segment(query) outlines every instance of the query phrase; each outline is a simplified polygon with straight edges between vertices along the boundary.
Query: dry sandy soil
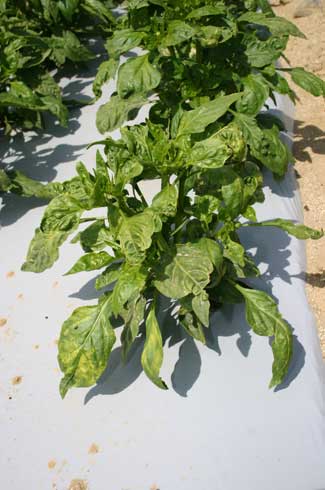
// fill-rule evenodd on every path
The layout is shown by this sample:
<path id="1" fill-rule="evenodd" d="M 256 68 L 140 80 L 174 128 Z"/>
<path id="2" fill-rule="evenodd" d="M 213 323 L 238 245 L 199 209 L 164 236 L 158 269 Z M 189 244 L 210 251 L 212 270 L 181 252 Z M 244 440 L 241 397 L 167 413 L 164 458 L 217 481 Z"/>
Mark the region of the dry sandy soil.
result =
<path id="1" fill-rule="evenodd" d="M 297 104 L 296 113 L 294 152 L 299 185 L 304 207 L 305 225 L 317 228 L 325 228 L 325 98 L 313 97 L 297 87 L 296 92 L 300 100 Z M 273 7 L 276 13 L 294 22 L 306 36 L 307 40 L 291 37 L 286 54 L 292 66 L 301 66 L 321 77 L 325 81 L 325 9 L 316 9 L 312 15 L 300 18 L 294 18 L 294 13 L 301 0 L 292 0 L 289 4 Z M 325 238 L 318 241 L 308 241 L 307 246 L 307 294 L 317 320 L 323 354 L 325 358 Z"/>

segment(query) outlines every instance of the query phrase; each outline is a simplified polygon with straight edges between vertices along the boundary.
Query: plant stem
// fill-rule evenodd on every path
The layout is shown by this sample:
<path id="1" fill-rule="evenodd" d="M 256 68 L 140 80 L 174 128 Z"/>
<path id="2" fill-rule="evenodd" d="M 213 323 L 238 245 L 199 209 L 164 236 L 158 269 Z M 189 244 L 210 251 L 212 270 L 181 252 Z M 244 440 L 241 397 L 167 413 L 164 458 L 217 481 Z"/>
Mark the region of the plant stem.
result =
<path id="1" fill-rule="evenodd" d="M 169 249 L 169 248 L 168 244 L 163 236 L 164 235 L 160 232 L 161 233 L 157 233 L 157 241 L 158 245 L 162 251 L 168 251 Z"/>
<path id="2" fill-rule="evenodd" d="M 140 197 L 143 204 L 147 207 L 148 207 L 148 204 L 140 188 L 136 182 L 134 185 L 134 188 Z"/>
<path id="3" fill-rule="evenodd" d="M 202 64 L 202 48 L 200 43 L 198 42 L 200 41 L 196 41 L 195 45 L 196 51 L 196 60 L 198 64 Z"/>
<path id="4" fill-rule="evenodd" d="M 106 220 L 106 217 L 91 217 L 87 218 L 82 218 L 78 221 L 81 223 L 89 222 L 99 220 Z"/>
<path id="5" fill-rule="evenodd" d="M 164 174 L 162 175 L 161 176 L 161 189 L 163 189 L 169 182 L 169 176 L 165 174 Z"/>
<path id="6" fill-rule="evenodd" d="M 187 218 L 172 232 L 170 236 L 173 236 L 180 230 L 190 221 L 190 217 Z"/>
<path id="7" fill-rule="evenodd" d="M 181 233 L 183 217 L 184 193 L 185 182 L 186 176 L 182 175 L 179 180 L 178 197 L 178 202 L 177 211 L 175 219 L 175 225 L 176 229 L 178 229 L 177 233 L 175 235 L 175 242 L 180 241 L 181 237 Z"/>

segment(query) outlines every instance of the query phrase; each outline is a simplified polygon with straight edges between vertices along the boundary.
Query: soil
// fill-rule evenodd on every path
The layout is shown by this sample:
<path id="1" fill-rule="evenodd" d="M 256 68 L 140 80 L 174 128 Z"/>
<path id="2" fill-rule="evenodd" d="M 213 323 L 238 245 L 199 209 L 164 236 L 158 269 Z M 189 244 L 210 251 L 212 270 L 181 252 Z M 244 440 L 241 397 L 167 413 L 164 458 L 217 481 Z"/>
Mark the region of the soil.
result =
<path id="1" fill-rule="evenodd" d="M 314 228 L 325 228 L 325 99 L 320 97 L 314 97 L 308 94 L 298 87 L 294 87 L 299 99 L 296 108 L 296 116 L 294 146 L 294 155 L 296 159 L 296 168 L 300 190 L 304 207 L 304 214 L 305 224 Z M 294 0 L 287 4 L 273 7 L 276 14 L 285 17 L 295 23 L 308 39 L 290 38 L 286 54 L 292 66 L 301 66 L 325 80 L 325 9 L 315 8 L 310 16 L 294 18 L 294 14 L 300 2 Z M 325 238 L 317 241 L 307 241 L 307 272 L 306 277 L 308 298 L 317 320 L 323 355 L 325 358 Z"/>

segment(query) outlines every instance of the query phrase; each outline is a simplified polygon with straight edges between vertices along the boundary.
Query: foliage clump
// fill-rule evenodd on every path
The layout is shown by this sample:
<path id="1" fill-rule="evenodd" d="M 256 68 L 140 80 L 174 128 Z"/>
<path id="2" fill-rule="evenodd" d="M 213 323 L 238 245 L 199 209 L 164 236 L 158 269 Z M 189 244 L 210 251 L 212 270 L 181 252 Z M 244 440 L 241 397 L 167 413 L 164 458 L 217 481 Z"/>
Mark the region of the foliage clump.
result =
<path id="1" fill-rule="evenodd" d="M 42 113 L 49 112 L 56 116 L 62 126 L 66 126 L 68 118 L 67 104 L 63 101 L 60 87 L 53 76 L 52 72 L 70 64 L 78 65 L 88 62 L 94 58 L 95 54 L 89 47 L 88 39 L 100 36 L 106 38 L 115 24 L 115 18 L 112 12 L 113 3 L 107 1 L 89 0 L 0 0 L 0 126 L 8 135 L 13 129 L 24 130 L 42 127 Z"/>

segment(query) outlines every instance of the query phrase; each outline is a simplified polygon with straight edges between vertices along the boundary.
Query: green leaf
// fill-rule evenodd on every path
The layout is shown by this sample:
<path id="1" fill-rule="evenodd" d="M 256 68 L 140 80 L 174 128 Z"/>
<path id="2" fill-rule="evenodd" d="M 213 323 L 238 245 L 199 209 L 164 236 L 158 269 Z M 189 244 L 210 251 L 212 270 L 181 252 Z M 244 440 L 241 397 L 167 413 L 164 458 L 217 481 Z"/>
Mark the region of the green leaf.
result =
<path id="1" fill-rule="evenodd" d="M 163 361 L 163 349 L 161 331 L 155 313 L 155 302 L 151 306 L 146 322 L 146 339 L 141 358 L 141 363 L 144 370 L 149 379 L 157 386 L 162 389 L 168 389 L 165 383 L 159 376 L 160 369 Z"/>
<path id="2" fill-rule="evenodd" d="M 78 240 L 82 247 L 85 252 L 95 252 L 100 251 L 106 247 L 115 245 L 111 232 L 106 228 L 105 224 L 105 220 L 98 219 L 84 230 L 78 234 Z"/>
<path id="3" fill-rule="evenodd" d="M 46 43 L 51 49 L 51 53 L 50 58 L 54 61 L 57 66 L 63 65 L 67 59 L 73 62 L 84 62 L 89 61 L 96 56 L 82 44 L 80 42 L 77 36 L 71 31 L 64 31 L 61 36 L 52 35 L 50 38 L 46 38 Z"/>
<path id="4" fill-rule="evenodd" d="M 117 90 L 119 97 L 123 99 L 134 94 L 144 94 L 154 89 L 159 85 L 161 78 L 161 74 L 149 61 L 148 54 L 128 59 L 119 69 L 117 83 Z"/>
<path id="5" fill-rule="evenodd" d="M 70 61 L 77 62 L 88 61 L 95 58 L 95 55 L 83 45 L 80 42 L 77 36 L 73 32 L 69 31 L 65 31 L 63 34 L 63 43 L 65 55 Z"/>
<path id="6" fill-rule="evenodd" d="M 177 245 L 177 249 L 176 253 L 167 263 L 162 269 L 154 283 L 159 292 L 168 297 L 175 299 L 182 298 L 192 293 L 195 295 L 201 294 L 209 282 L 211 274 L 213 270 L 213 264 L 207 250 L 205 242 L 200 241 L 193 243 L 189 243 Z"/>
<path id="7" fill-rule="evenodd" d="M 278 127 L 275 125 L 270 129 L 261 129 L 257 124 L 256 120 L 252 116 L 236 113 L 235 120 L 240 127 L 250 147 L 252 155 L 256 158 L 274 173 L 282 177 L 286 172 L 291 155 L 286 145 L 281 141 Z"/>
<path id="8" fill-rule="evenodd" d="M 97 277 L 95 284 L 95 288 L 98 290 L 109 285 L 118 280 L 119 277 L 121 272 L 121 263 L 119 262 L 114 262 L 109 265 L 101 275 Z"/>
<path id="9" fill-rule="evenodd" d="M 83 189 L 83 191 L 85 195 L 91 198 L 94 192 L 94 188 L 95 184 L 93 176 L 92 176 L 83 163 L 79 161 L 76 165 L 76 170 L 78 174 L 80 179 L 80 183 Z"/>
<path id="10" fill-rule="evenodd" d="M 122 253 L 125 254 L 126 258 L 130 264 L 140 264 L 144 259 L 146 250 L 151 246 L 152 240 L 152 235 L 156 232 L 160 231 L 162 224 L 160 219 L 154 211 L 150 209 L 146 209 L 145 211 L 134 216 L 130 217 L 123 217 L 118 236 L 119 237 Z"/>
<path id="11" fill-rule="evenodd" d="M 93 83 L 93 91 L 96 97 L 99 98 L 102 96 L 102 86 L 109 80 L 114 78 L 117 72 L 118 67 L 119 63 L 113 57 L 111 60 L 105 61 L 99 66 L 95 79 Z"/>
<path id="12" fill-rule="evenodd" d="M 122 99 L 118 96 L 112 96 L 109 101 L 98 109 L 96 116 L 96 124 L 98 131 L 102 134 L 113 131 L 121 126 L 124 122 L 128 120 L 130 112 L 143 106 L 147 101 L 147 99 L 140 95 L 130 96 L 128 99 Z"/>
<path id="13" fill-rule="evenodd" d="M 204 104 L 193 110 L 184 112 L 180 120 L 177 137 L 188 134 L 200 133 L 203 132 L 208 125 L 214 122 L 224 115 L 232 104 L 239 99 L 242 94 L 240 92 L 225 96 L 219 96 L 218 98 Z"/>
<path id="14" fill-rule="evenodd" d="M 21 195 L 25 197 L 35 197 L 49 200 L 59 194 L 62 189 L 60 185 L 56 183 L 44 184 L 40 182 L 30 178 L 21 172 L 19 171 L 8 171 L 6 174 L 3 170 L 0 174 L 0 190 L 1 188 L 1 175 L 4 175 L 4 182 L 6 182 L 7 188 L 2 190 L 10 190 L 10 192 Z"/>
<path id="15" fill-rule="evenodd" d="M 236 284 L 236 287 L 244 297 L 246 305 L 246 315 L 247 321 L 254 331 L 257 334 L 261 336 L 273 336 L 277 325 L 278 321 L 283 321 L 280 316 L 275 302 L 269 295 L 262 291 L 245 288 Z"/>
<path id="16" fill-rule="evenodd" d="M 107 3 L 99 0 L 83 0 L 81 3 L 82 8 L 86 10 L 89 14 L 97 16 L 100 20 L 109 24 L 115 24 L 116 22 L 115 18 L 109 7 Z"/>
<path id="17" fill-rule="evenodd" d="M 14 106 L 27 109 L 40 110 L 45 110 L 44 104 L 42 102 L 41 98 L 34 93 L 27 85 L 20 81 L 11 82 L 9 91 L 0 93 L 0 106 Z"/>
<path id="18" fill-rule="evenodd" d="M 140 325 L 144 319 L 145 312 L 146 300 L 141 294 L 137 299 L 129 303 L 124 316 L 124 320 L 125 324 L 121 335 L 122 353 L 125 362 L 131 346 L 138 335 L 140 327 Z"/>
<path id="19" fill-rule="evenodd" d="M 241 99 L 237 101 L 236 106 L 236 110 L 243 113 L 254 116 L 258 114 L 263 107 L 269 95 L 269 88 L 267 84 L 261 75 L 252 74 L 240 80 L 244 86 L 244 90 L 243 95 Z"/>
<path id="20" fill-rule="evenodd" d="M 210 137 L 204 140 L 202 140 L 194 144 L 188 155 L 187 160 L 187 164 L 193 166 L 201 168 L 217 168 L 223 166 L 226 162 L 232 155 L 232 151 L 230 147 L 220 138 L 219 138 L 218 134 L 215 134 Z"/>
<path id="21" fill-rule="evenodd" d="M 245 51 L 247 58 L 248 63 L 250 63 L 253 68 L 261 68 L 271 64 L 277 61 L 286 47 L 287 41 L 288 40 L 287 36 L 279 37 L 275 37 L 271 36 L 268 40 L 261 40 L 254 36 L 247 41 L 247 47 Z"/>
<path id="22" fill-rule="evenodd" d="M 198 30 L 197 37 L 202 47 L 210 48 L 215 47 L 224 42 L 229 40 L 230 38 L 234 36 L 236 32 L 234 28 L 221 27 L 212 25 L 206 25 L 208 26 L 203 26 Z"/>
<path id="23" fill-rule="evenodd" d="M 236 113 L 235 116 L 235 121 L 240 128 L 246 140 L 250 147 L 254 148 L 258 148 L 259 143 L 262 138 L 263 134 L 261 129 L 258 125 L 255 118 L 249 115 L 242 114 Z"/>
<path id="24" fill-rule="evenodd" d="M 226 9 L 224 5 L 218 5 L 214 6 L 210 5 L 205 5 L 207 6 L 200 7 L 191 11 L 186 17 L 186 19 L 199 18 L 206 17 L 204 16 L 209 16 L 222 15 L 226 13 Z"/>
<path id="25" fill-rule="evenodd" d="M 262 12 L 266 14 L 270 17 L 275 17 L 275 13 L 274 13 L 272 8 L 268 0 L 257 0 L 257 6 L 255 3 L 254 8 L 255 10 L 256 6 L 260 8 L 262 11 Z"/>
<path id="26" fill-rule="evenodd" d="M 190 336 L 206 345 L 206 341 L 204 332 L 204 328 L 198 318 L 190 311 L 186 310 L 184 311 L 181 309 L 179 313 L 179 319 L 181 324 L 184 329 Z"/>
<path id="27" fill-rule="evenodd" d="M 257 220 L 256 213 L 253 207 L 249 206 L 248 207 L 243 213 L 242 213 L 244 217 L 250 221 L 256 222 Z"/>
<path id="28" fill-rule="evenodd" d="M 245 261 L 244 257 L 245 253 L 244 247 L 239 243 L 234 241 L 228 237 L 225 242 L 224 247 L 223 255 L 228 259 L 234 264 L 243 267 L 245 266 Z"/>
<path id="29" fill-rule="evenodd" d="M 11 186 L 11 181 L 7 174 L 4 170 L 0 169 L 0 192 L 4 192 L 8 190 Z"/>
<path id="30" fill-rule="evenodd" d="M 153 199 L 151 206 L 153 210 L 159 214 L 172 217 L 175 216 L 177 209 L 178 191 L 176 186 L 172 184 L 167 184 Z"/>
<path id="31" fill-rule="evenodd" d="M 207 238 L 201 238 L 199 242 L 201 247 L 203 251 L 204 249 L 204 254 L 207 254 L 215 269 L 219 272 L 221 271 L 223 263 L 223 255 L 221 247 L 217 242 L 211 239 Z"/>
<path id="32" fill-rule="evenodd" d="M 61 381 L 60 392 L 63 399 L 70 387 L 88 387 L 95 383 L 106 368 L 109 357 L 116 338 L 109 319 L 111 314 L 110 297 L 100 298 L 99 305 L 78 307 L 72 314 L 63 324 L 58 346 L 59 351 L 58 359 L 61 370 L 64 374 L 64 378 Z"/>
<path id="33" fill-rule="evenodd" d="M 207 226 L 212 222 L 212 218 L 215 213 L 219 208 L 221 203 L 220 199 L 210 195 L 205 195 L 201 196 L 196 196 L 195 199 L 194 205 L 191 210 L 194 216 L 195 216 L 200 220 L 198 221 L 204 222 Z"/>
<path id="34" fill-rule="evenodd" d="M 144 287 L 147 278 L 148 272 L 144 267 L 138 265 L 132 266 L 126 263 L 122 267 L 116 284 L 115 285 L 111 296 L 112 312 L 116 315 L 120 314 L 122 309 L 127 301 L 133 298 L 138 296 L 142 291 Z"/>
<path id="35" fill-rule="evenodd" d="M 262 129 L 262 137 L 258 145 L 251 147 L 251 151 L 254 157 L 258 159 L 275 174 L 282 176 L 286 173 L 291 156 L 286 144 L 281 141 L 278 127 L 273 125 L 272 129 Z"/>
<path id="36" fill-rule="evenodd" d="M 195 28 L 188 24 L 182 21 L 178 20 L 173 20 L 168 24 L 167 35 L 163 38 L 161 43 L 163 47 L 174 46 L 190 39 L 196 33 Z"/>
<path id="37" fill-rule="evenodd" d="M 193 297 L 192 302 L 192 307 L 195 314 L 200 321 L 204 326 L 208 328 L 209 327 L 209 323 L 210 303 L 208 297 L 209 296 L 205 293 L 203 292 L 198 295 Z"/>
<path id="38" fill-rule="evenodd" d="M 77 262 L 74 265 L 65 275 L 69 275 L 84 271 L 88 271 L 97 270 L 106 266 L 110 263 L 116 259 L 103 250 L 102 252 L 92 252 L 87 254 L 79 258 Z"/>
<path id="39" fill-rule="evenodd" d="M 35 234 L 29 246 L 26 260 L 20 270 L 31 272 L 42 272 L 52 266 L 59 256 L 59 248 L 68 237 L 70 233 L 59 231 L 50 231 L 44 232 L 40 229 L 36 229 Z"/>
<path id="40" fill-rule="evenodd" d="M 122 29 L 114 31 L 113 36 L 106 41 L 105 47 L 111 59 L 117 59 L 123 54 L 140 45 L 141 42 L 145 35 L 145 33 L 132 30 L 133 29 Z"/>
<path id="41" fill-rule="evenodd" d="M 283 321 L 278 321 L 277 327 L 275 331 L 275 335 L 274 339 L 272 343 L 272 348 L 274 360 L 272 368 L 272 378 L 268 388 L 271 388 L 277 386 L 282 383 L 288 371 L 289 366 L 292 356 L 293 347 L 292 342 L 292 333 L 288 325 Z"/>
<path id="42" fill-rule="evenodd" d="M 118 165 L 115 181 L 117 186 L 118 184 L 122 190 L 125 186 L 125 185 L 131 182 L 135 178 L 139 176 L 143 172 L 143 167 L 138 160 L 134 158 L 130 158 L 127 162 L 121 162 L 121 165 Z"/>
<path id="43" fill-rule="evenodd" d="M 80 217 L 83 211 L 78 201 L 67 194 L 63 194 L 54 198 L 47 207 L 44 213 L 41 223 L 41 230 L 45 232 L 51 231 L 70 232 L 74 230 L 78 226 Z"/>
<path id="44" fill-rule="evenodd" d="M 244 297 L 246 305 L 246 318 L 248 323 L 256 334 L 264 336 L 275 336 L 272 346 L 274 360 L 272 370 L 273 376 L 269 386 L 272 387 L 280 384 L 284 379 L 288 370 L 292 354 L 292 335 L 291 331 L 279 312 L 276 303 L 269 295 L 264 292 L 245 288 L 236 284 L 236 287 Z"/>
<path id="45" fill-rule="evenodd" d="M 276 219 L 258 223 L 250 223 L 249 226 L 266 226 L 277 227 L 282 229 L 287 232 L 291 235 L 299 239 L 314 239 L 314 240 L 322 238 L 324 234 L 323 230 L 316 230 L 306 226 L 302 224 L 296 224 L 289 220 L 279 218 Z"/>
<path id="46" fill-rule="evenodd" d="M 68 126 L 68 110 L 64 104 L 63 103 L 61 99 L 54 96 L 49 95 L 41 98 L 42 104 L 44 105 L 44 109 L 42 110 L 47 110 L 57 117 L 61 125 L 61 126 L 66 127 Z"/>
<path id="47" fill-rule="evenodd" d="M 300 31 L 296 25 L 284 18 L 279 16 L 272 17 L 268 17 L 262 13 L 252 12 L 247 12 L 238 18 L 236 22 L 245 22 L 252 23 L 265 26 L 269 29 L 272 34 L 277 35 L 289 35 L 304 38 L 306 38 L 304 34 Z"/>
<path id="48" fill-rule="evenodd" d="M 221 187 L 222 195 L 224 201 L 225 207 L 225 212 L 234 220 L 241 212 L 243 208 L 244 202 L 244 182 L 242 178 L 237 175 L 234 180 L 228 184 Z"/>
<path id="49" fill-rule="evenodd" d="M 180 306 L 178 313 L 180 323 L 185 330 L 190 336 L 206 345 L 206 341 L 204 331 L 204 327 L 200 321 L 197 315 L 193 314 L 193 304 L 192 306 L 193 295 L 190 295 L 179 300 Z"/>
<path id="50" fill-rule="evenodd" d="M 308 92 L 315 96 L 325 96 L 325 82 L 314 74 L 309 72 L 305 70 L 301 67 L 296 67 L 298 68 L 293 68 L 288 70 L 294 83 L 295 83 L 302 88 Z"/>
<path id="51" fill-rule="evenodd" d="M 62 0 L 58 1 L 58 7 L 61 13 L 66 20 L 71 23 L 73 19 L 73 17 L 76 12 L 78 8 L 79 0 L 69 0 L 61 1 Z"/>
<path id="52" fill-rule="evenodd" d="M 61 91 L 60 87 L 49 73 L 45 73 L 38 76 L 40 77 L 35 80 L 36 85 L 34 89 L 38 94 L 45 96 L 53 96 L 57 98 L 61 98 Z"/>

